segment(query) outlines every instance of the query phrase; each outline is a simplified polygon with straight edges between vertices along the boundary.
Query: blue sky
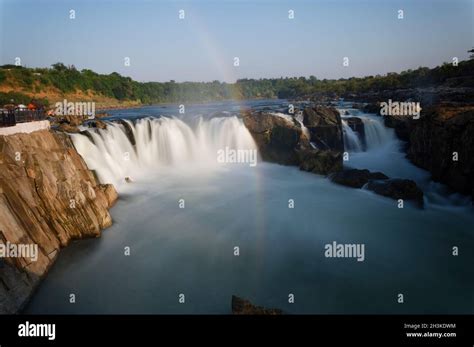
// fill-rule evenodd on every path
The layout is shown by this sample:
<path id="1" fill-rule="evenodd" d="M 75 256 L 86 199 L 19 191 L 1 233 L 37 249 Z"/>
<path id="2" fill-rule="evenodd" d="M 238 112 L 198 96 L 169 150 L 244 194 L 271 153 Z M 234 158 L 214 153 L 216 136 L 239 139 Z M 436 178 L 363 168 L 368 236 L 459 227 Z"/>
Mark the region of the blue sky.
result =
<path id="1" fill-rule="evenodd" d="M 93 0 L 0 0 L 0 64 L 14 63 L 15 57 L 20 57 L 22 64 L 31 67 L 45 67 L 59 61 L 103 73 L 117 72 L 140 81 L 207 81 L 218 80 L 232 82 L 239 78 L 251 78 L 314 75 L 319 78 L 338 78 L 382 74 L 424 66 L 433 67 L 458 56 L 460 60 L 467 59 L 467 50 L 474 45 L 473 0 L 415 0 L 405 1 L 389 0 L 275 1 L 265 0 L 225 1 Z M 185 20 L 180 20 L 177 14 L 180 9 L 185 9 Z M 68 19 L 71 8 L 76 11 L 76 20 Z M 240 67 L 233 67 L 234 57 L 240 57 Z M 399 8 L 404 10 L 404 20 L 397 19 Z M 295 19 L 288 19 L 289 9 L 295 10 Z M 343 67 L 343 57 L 349 57 L 349 67 Z M 130 66 L 124 66 L 124 57 L 130 57 Z"/>

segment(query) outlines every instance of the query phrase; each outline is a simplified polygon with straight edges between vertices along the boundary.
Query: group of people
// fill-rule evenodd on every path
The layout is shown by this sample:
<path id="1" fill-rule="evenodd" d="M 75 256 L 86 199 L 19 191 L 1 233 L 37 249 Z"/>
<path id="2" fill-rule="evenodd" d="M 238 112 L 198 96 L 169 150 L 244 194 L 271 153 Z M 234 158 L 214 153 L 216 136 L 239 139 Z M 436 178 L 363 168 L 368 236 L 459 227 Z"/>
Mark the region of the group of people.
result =
<path id="1" fill-rule="evenodd" d="M 0 109 L 0 126 L 4 127 L 9 126 L 14 126 L 18 122 L 25 122 L 43 119 L 44 117 L 44 108 L 32 102 L 31 102 L 26 106 L 22 105 L 8 104 L 4 105 L 2 109 Z"/>

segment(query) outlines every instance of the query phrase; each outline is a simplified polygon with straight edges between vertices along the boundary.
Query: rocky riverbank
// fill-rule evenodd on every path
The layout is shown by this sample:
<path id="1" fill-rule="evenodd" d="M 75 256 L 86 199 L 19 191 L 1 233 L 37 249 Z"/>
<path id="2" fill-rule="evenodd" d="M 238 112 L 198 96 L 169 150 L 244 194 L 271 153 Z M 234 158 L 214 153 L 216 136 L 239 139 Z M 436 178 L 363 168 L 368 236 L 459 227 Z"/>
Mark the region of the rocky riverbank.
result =
<path id="1" fill-rule="evenodd" d="M 382 173 L 372 173 L 367 170 L 343 169 L 343 162 L 344 144 L 343 137 L 342 122 L 339 112 L 332 107 L 318 106 L 304 108 L 298 115 L 293 116 L 289 115 L 260 112 L 248 112 L 243 115 L 244 122 L 256 142 L 263 160 L 280 164 L 298 166 L 302 170 L 324 175 L 328 175 L 332 182 L 354 188 L 362 188 L 363 186 L 377 194 L 394 199 L 412 200 L 423 207 L 423 192 L 413 180 L 390 179 Z M 364 130 L 362 121 L 358 117 L 345 118 L 349 125 L 363 137 Z"/>
<path id="2" fill-rule="evenodd" d="M 406 148 L 407 158 L 416 165 L 430 172 L 433 180 L 445 184 L 454 191 L 471 196 L 474 202 L 474 105 L 469 103 L 442 103 L 423 108 L 419 119 L 405 116 L 384 115 L 384 122 L 387 127 L 394 128 L 396 135 L 407 143 Z"/>
<path id="3" fill-rule="evenodd" d="M 110 185 L 100 185 L 81 157 L 75 150 L 68 136 L 63 133 L 43 130 L 27 134 L 18 134 L 7 136 L 0 136 L 0 236 L 4 245 L 10 244 L 37 247 L 36 260 L 18 253 L 15 257 L 4 257 L 0 259 L 0 313 L 14 313 L 19 311 L 26 303 L 55 260 L 61 248 L 67 246 L 71 240 L 100 236 L 101 230 L 111 225 L 112 220 L 108 210 L 118 198 L 114 187 Z"/>

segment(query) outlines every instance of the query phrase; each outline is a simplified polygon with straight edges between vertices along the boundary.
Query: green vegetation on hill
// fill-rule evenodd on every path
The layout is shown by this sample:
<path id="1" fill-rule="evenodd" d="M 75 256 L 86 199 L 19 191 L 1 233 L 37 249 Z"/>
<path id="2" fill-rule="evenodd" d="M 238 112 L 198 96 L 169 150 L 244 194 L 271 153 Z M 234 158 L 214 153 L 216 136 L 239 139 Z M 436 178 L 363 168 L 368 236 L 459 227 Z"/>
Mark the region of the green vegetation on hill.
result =
<path id="1" fill-rule="evenodd" d="M 20 87 L 30 95 L 46 91 L 53 87 L 64 93 L 80 91 L 92 91 L 98 94 L 121 101 L 134 100 L 146 104 L 150 103 L 179 102 L 202 102 L 215 100 L 261 98 L 306 98 L 323 93 L 332 93 L 338 95 L 405 88 L 424 87 L 439 85 L 444 85 L 452 87 L 474 87 L 473 81 L 474 71 L 474 59 L 461 62 L 457 67 L 446 63 L 441 66 L 431 69 L 424 67 L 399 73 L 390 73 L 384 76 L 372 76 L 335 80 L 319 79 L 314 76 L 293 78 L 261 79 L 241 79 L 232 84 L 217 81 L 209 82 L 151 82 L 141 83 L 114 72 L 107 75 L 96 73 L 88 69 L 80 71 L 73 66 L 66 66 L 61 63 L 52 64 L 52 68 L 27 68 L 10 65 L 0 66 L 0 84 L 13 80 L 15 85 Z M 23 94 L 11 93 L 0 93 L 0 103 L 5 103 L 12 99 L 16 102 L 27 102 L 30 98 Z"/>

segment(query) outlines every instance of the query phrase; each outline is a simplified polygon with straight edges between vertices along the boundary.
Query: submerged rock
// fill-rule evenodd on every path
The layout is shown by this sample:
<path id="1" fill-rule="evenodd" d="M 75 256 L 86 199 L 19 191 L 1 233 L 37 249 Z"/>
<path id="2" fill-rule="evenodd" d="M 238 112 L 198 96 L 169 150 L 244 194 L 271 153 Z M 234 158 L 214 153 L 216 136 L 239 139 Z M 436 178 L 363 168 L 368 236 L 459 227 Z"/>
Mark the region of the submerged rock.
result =
<path id="1" fill-rule="evenodd" d="M 417 185 L 414 181 L 407 179 L 387 179 L 385 180 L 369 180 L 367 185 L 367 189 L 373 191 L 378 194 L 395 199 L 411 200 L 416 202 L 422 206 L 423 204 L 423 192 Z"/>
<path id="2" fill-rule="evenodd" d="M 232 297 L 232 313 L 236 315 L 281 315 L 283 312 L 279 309 L 270 309 L 259 306 L 254 305 L 249 301 L 234 295 Z"/>
<path id="3" fill-rule="evenodd" d="M 332 182 L 343 185 L 355 188 L 361 188 L 371 180 L 385 180 L 389 178 L 384 174 L 380 172 L 371 172 L 365 169 L 364 170 L 354 169 L 348 169 L 346 170 L 337 172 L 330 175 L 329 177 Z"/>

